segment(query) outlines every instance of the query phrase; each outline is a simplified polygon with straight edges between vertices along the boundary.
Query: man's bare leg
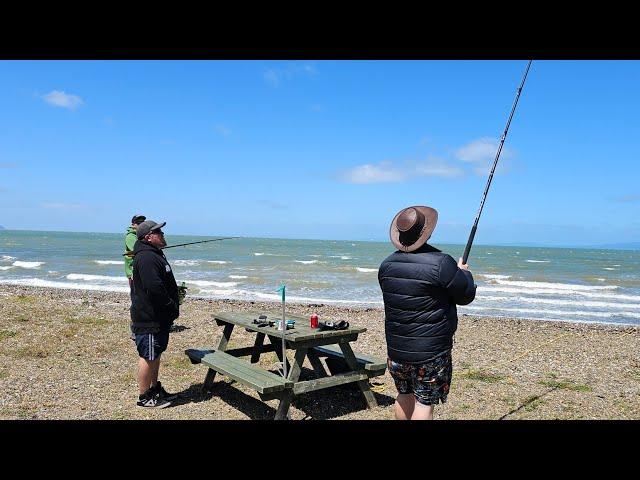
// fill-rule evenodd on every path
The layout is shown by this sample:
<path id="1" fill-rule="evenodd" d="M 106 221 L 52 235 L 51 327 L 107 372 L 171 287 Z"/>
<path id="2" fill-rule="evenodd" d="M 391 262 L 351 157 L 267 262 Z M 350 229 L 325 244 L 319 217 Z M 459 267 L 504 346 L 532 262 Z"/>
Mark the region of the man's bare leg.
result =
<path id="1" fill-rule="evenodd" d="M 151 380 L 151 387 L 155 388 L 158 381 L 160 362 L 160 358 L 162 357 L 158 357 L 155 361 L 154 359 L 154 365 Z"/>
<path id="2" fill-rule="evenodd" d="M 138 364 L 138 382 L 140 395 L 144 394 L 152 385 L 152 382 L 157 382 L 160 358 L 151 361 L 140 357 Z"/>
<path id="3" fill-rule="evenodd" d="M 398 394 L 396 401 L 394 405 L 395 416 L 396 420 L 407 420 L 411 419 L 414 412 L 414 408 L 416 403 L 415 398 L 413 394 Z"/>
<path id="4" fill-rule="evenodd" d="M 415 404 L 411 418 L 411 420 L 433 420 L 433 415 L 434 405 L 424 405 L 416 401 L 415 400 Z"/>

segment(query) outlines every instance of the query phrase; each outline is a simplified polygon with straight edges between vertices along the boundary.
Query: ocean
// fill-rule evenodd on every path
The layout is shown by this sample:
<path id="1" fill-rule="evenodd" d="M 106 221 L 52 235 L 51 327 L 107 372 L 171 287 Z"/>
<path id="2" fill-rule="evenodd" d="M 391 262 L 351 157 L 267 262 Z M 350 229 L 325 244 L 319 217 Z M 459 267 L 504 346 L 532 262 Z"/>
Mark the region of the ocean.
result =
<path id="1" fill-rule="evenodd" d="M 394 250 L 389 242 L 238 238 L 164 250 L 179 284 L 184 281 L 189 288 L 188 296 L 264 301 L 279 301 L 277 289 L 282 282 L 287 285 L 287 301 L 360 307 L 383 307 L 382 297 L 377 280 L 377 270 L 383 259 Z M 478 286 L 476 299 L 471 305 L 458 307 L 459 314 L 582 322 L 640 325 L 640 251 L 569 248 L 547 248 L 474 245 L 469 258 L 470 269 Z M 128 292 L 128 284 L 124 272 L 124 234 L 1 230 L 0 235 L 0 283 L 70 289 Z M 435 246 L 457 259 L 463 253 L 464 245 L 435 244 Z M 168 235 L 168 245 L 200 240 L 204 237 Z"/>

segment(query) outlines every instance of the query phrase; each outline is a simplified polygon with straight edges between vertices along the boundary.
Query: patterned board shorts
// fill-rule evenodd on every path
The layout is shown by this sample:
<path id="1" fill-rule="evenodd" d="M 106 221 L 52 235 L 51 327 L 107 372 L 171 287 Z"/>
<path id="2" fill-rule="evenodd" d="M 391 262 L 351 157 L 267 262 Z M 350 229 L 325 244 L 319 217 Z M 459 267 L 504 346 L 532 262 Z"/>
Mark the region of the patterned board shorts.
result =
<path id="1" fill-rule="evenodd" d="M 423 364 L 409 364 L 397 363 L 388 358 L 388 369 L 395 383 L 397 389 L 400 394 L 409 394 L 413 393 L 419 403 L 426 405 L 433 405 L 446 402 L 450 387 L 452 375 L 452 361 L 451 350 Z"/>

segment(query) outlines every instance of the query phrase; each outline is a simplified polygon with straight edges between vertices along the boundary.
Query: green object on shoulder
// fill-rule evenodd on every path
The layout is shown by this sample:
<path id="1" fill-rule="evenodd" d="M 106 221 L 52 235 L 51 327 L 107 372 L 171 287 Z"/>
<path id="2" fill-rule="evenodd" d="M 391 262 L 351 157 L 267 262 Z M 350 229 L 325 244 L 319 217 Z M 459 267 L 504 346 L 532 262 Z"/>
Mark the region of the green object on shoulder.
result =
<path id="1" fill-rule="evenodd" d="M 126 254 L 129 252 L 132 252 L 137 239 L 136 229 L 130 226 L 127 230 L 125 237 L 125 253 L 123 254 L 125 263 L 125 274 L 128 278 L 132 278 L 132 267 L 133 257 Z"/>

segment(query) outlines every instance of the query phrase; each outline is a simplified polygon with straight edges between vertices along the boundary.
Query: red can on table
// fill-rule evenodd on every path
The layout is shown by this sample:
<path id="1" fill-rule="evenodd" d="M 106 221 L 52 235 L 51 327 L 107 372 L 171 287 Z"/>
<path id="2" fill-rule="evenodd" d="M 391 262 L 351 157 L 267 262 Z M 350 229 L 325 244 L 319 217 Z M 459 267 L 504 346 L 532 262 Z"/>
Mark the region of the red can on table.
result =
<path id="1" fill-rule="evenodd" d="M 318 315 L 314 313 L 314 314 L 311 315 L 310 320 L 310 324 L 311 328 L 318 328 Z"/>

